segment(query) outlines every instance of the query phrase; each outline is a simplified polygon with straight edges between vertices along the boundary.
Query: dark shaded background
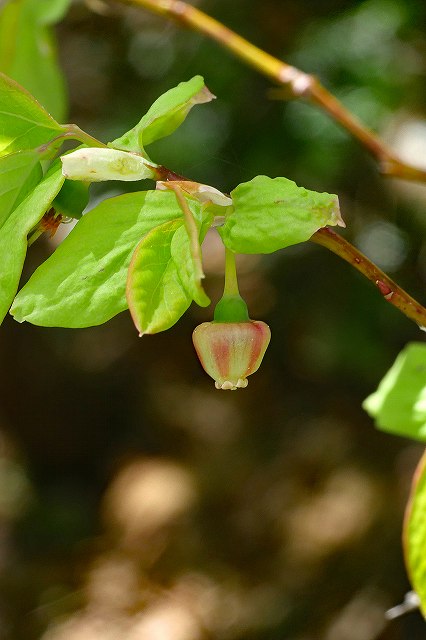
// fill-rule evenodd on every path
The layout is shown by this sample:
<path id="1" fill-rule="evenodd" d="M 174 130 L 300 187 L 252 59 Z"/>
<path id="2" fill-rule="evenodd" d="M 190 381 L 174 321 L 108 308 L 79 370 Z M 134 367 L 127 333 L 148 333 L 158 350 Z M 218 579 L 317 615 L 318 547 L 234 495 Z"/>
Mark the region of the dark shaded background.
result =
<path id="1" fill-rule="evenodd" d="M 360 407 L 407 341 L 423 339 L 416 326 L 383 300 L 371 284 L 326 250 L 308 243 L 262 258 L 241 256 L 241 288 L 253 317 L 269 322 L 273 339 L 261 368 L 243 393 L 218 393 L 200 368 L 190 343 L 193 326 L 212 317 L 212 309 L 193 308 L 171 331 L 139 340 L 127 313 L 102 326 L 83 330 L 46 329 L 5 320 L 0 341 L 0 638 L 6 640 L 366 640 L 424 639 L 426 628 L 418 613 L 385 624 L 384 611 L 401 601 L 408 588 L 399 536 L 410 479 L 423 447 L 379 432 Z M 204 38 L 141 10 L 94 2 L 76 2 L 58 32 L 61 59 L 68 80 L 71 104 L 70 119 L 106 142 L 133 125 L 160 93 L 199 72 L 218 100 L 195 109 L 177 134 L 150 147 L 152 158 L 189 177 L 227 191 L 258 174 L 289 177 L 305 187 L 339 194 L 347 229 L 345 235 L 414 295 L 423 300 L 426 272 L 424 235 L 426 187 L 383 179 L 366 152 L 326 116 L 304 103 L 269 100 L 269 82 Z M 423 1 L 371 0 L 364 2 L 273 0 L 211 0 L 197 5 L 270 52 L 314 74 L 368 124 L 415 163 L 426 163 L 425 6 Z M 222 266 L 220 244 L 212 232 L 204 245 L 206 288 L 215 302 L 221 294 Z M 32 248 L 24 277 L 52 252 L 54 244 L 42 240 Z M 121 183 L 94 188 L 94 199 L 122 191 Z"/>

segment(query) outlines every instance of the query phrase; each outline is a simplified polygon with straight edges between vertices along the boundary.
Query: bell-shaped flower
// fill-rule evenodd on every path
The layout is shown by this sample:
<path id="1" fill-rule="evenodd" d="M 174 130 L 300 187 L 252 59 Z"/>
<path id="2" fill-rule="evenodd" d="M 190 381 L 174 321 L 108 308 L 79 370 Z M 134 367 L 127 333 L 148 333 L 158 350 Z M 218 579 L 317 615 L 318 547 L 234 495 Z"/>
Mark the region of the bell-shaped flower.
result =
<path id="1" fill-rule="evenodd" d="M 226 390 L 233 390 L 246 387 L 248 383 L 247 378 L 259 368 L 270 339 L 271 333 L 268 325 L 261 321 L 248 320 L 241 322 L 221 322 L 215 321 L 202 323 L 193 331 L 193 342 L 200 361 L 206 373 L 214 379 L 216 388 Z"/>

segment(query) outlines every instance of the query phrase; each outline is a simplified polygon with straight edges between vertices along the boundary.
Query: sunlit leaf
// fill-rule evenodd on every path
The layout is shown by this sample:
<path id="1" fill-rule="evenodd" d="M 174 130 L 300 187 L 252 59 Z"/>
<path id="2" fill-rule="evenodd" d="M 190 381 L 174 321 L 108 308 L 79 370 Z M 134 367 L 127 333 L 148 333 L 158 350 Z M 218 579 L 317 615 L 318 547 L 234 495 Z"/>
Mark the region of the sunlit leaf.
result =
<path id="1" fill-rule="evenodd" d="M 191 302 L 191 297 L 184 288 L 181 281 L 174 261 L 171 254 L 171 244 L 175 233 L 184 228 L 182 218 L 162 224 L 155 228 L 140 242 L 135 251 L 129 269 L 127 284 L 127 298 L 131 314 L 136 327 L 141 335 L 145 333 L 151 334 L 168 329 L 175 324 L 189 306 Z"/>
<path id="2" fill-rule="evenodd" d="M 16 208 L 31 190 L 42 178 L 42 169 L 39 160 L 39 154 L 34 150 L 28 150 L 15 153 L 0 158 L 0 229 L 13 209 Z"/>
<path id="3" fill-rule="evenodd" d="M 39 267 L 17 296 L 11 311 L 17 320 L 45 326 L 82 327 L 101 324 L 127 308 L 125 291 L 127 272 L 131 257 L 139 241 L 153 228 L 182 216 L 173 193 L 157 191 L 146 191 L 126 194 L 106 200 L 84 216 L 48 260 Z"/>
<path id="4" fill-rule="evenodd" d="M 37 224 L 48 209 L 62 185 L 64 180 L 59 163 L 55 163 L 45 177 L 9 216 L 0 230 L 0 254 L 1 258 L 0 281 L 0 321 L 2 321 L 9 308 L 18 287 L 27 248 L 27 237 L 29 233 Z"/>
<path id="5" fill-rule="evenodd" d="M 426 441 L 426 343 L 410 343 L 400 353 L 392 366 L 380 383 L 377 391 L 369 396 L 363 403 L 363 407 L 375 420 L 376 425 L 379 429 L 398 435 Z"/>
<path id="6" fill-rule="evenodd" d="M 338 200 L 337 196 L 326 193 L 319 193 L 299 187 L 292 181 L 282 177 L 272 179 L 265 176 L 258 176 L 249 182 L 240 184 L 231 193 L 234 209 L 226 218 L 225 224 L 219 230 L 226 246 L 236 253 L 270 253 L 282 248 L 308 240 L 318 229 L 327 225 L 344 225 L 340 215 Z"/>
<path id="7" fill-rule="evenodd" d="M 172 133 L 178 128 L 194 105 L 211 101 L 214 97 L 207 88 L 201 76 L 196 76 L 186 82 L 182 82 L 159 97 L 154 103 L 136 126 L 119 138 L 110 143 L 112 147 L 128 151 L 143 152 L 145 146 Z"/>
<path id="8" fill-rule="evenodd" d="M 61 133 L 63 129 L 26 90 L 13 80 L 0 73 L 0 157 L 17 151 L 32 149 L 49 141 Z"/>
<path id="9" fill-rule="evenodd" d="M 66 110 L 66 95 L 64 79 L 58 64 L 55 39 L 51 26 L 60 20 L 65 14 L 72 0 L 15 0 L 7 3 L 0 11 L 0 70 L 20 83 L 38 99 L 54 117 L 61 121 L 65 120 Z"/>

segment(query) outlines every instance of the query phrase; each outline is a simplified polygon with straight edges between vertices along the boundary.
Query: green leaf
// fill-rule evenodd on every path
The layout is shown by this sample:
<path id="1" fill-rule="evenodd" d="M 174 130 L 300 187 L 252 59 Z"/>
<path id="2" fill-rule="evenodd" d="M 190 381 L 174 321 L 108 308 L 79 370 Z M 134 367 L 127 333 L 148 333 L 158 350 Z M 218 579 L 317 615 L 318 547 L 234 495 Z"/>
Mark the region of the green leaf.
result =
<path id="1" fill-rule="evenodd" d="M 258 176 L 249 182 L 241 184 L 231 193 L 235 209 L 227 215 L 224 226 L 218 229 L 226 246 L 235 253 L 270 253 L 282 248 L 308 240 L 318 229 L 327 225 L 344 224 L 340 216 L 337 196 L 326 193 L 319 193 L 299 187 L 292 181 L 282 177 L 272 179 L 265 176 Z"/>
<path id="2" fill-rule="evenodd" d="M 207 88 L 201 76 L 196 76 L 186 82 L 182 82 L 159 97 L 154 103 L 136 126 L 119 138 L 110 143 L 109 146 L 126 151 L 143 152 L 145 146 L 172 133 L 178 128 L 194 105 L 211 101 L 214 97 Z"/>
<path id="3" fill-rule="evenodd" d="M 52 207 L 59 213 L 64 216 L 77 219 L 81 218 L 82 213 L 89 201 L 89 184 L 82 182 L 65 180 L 64 184 L 52 204 Z"/>
<path id="4" fill-rule="evenodd" d="M 49 141 L 65 130 L 57 123 L 29 93 L 15 81 L 0 73 L 0 157 L 18 151 L 32 149 Z"/>
<path id="5" fill-rule="evenodd" d="M 17 320 L 44 326 L 83 327 L 101 324 L 127 308 L 125 291 L 128 265 L 137 244 L 151 229 L 165 222 L 181 217 L 181 213 L 173 193 L 160 191 L 145 191 L 126 194 L 106 200 L 82 217 L 70 234 L 59 246 L 49 259 L 38 268 L 16 298 L 11 311 Z"/>
<path id="6" fill-rule="evenodd" d="M 15 153 L 0 158 L 0 229 L 11 212 L 11 211 L 19 205 L 29 192 L 42 178 L 42 169 L 39 160 L 39 154 L 34 150 L 28 150 Z"/>
<path id="7" fill-rule="evenodd" d="M 204 307 L 209 305 L 210 301 L 196 275 L 193 257 L 191 253 L 190 240 L 185 226 L 181 226 L 174 234 L 171 241 L 170 251 L 182 285 L 192 300 L 194 300 L 199 306 Z M 203 226 L 200 236 L 200 241 L 202 241 L 211 223 L 210 217 Z"/>
<path id="8" fill-rule="evenodd" d="M 414 589 L 420 600 L 420 608 L 424 617 L 426 617 L 426 519 L 426 452 L 422 457 L 415 473 L 410 497 L 405 516 L 403 537 L 405 562 L 410 581 Z"/>
<path id="9" fill-rule="evenodd" d="M 0 275 L 0 321 L 2 321 L 9 308 L 18 287 L 27 248 L 27 238 L 28 234 L 40 220 L 44 214 L 50 207 L 53 200 L 63 184 L 64 178 L 61 172 L 60 163 L 58 162 L 53 165 L 44 178 L 16 209 L 10 215 L 0 230 L 0 253 L 2 260 Z"/>
<path id="10" fill-rule="evenodd" d="M 378 389 L 364 401 L 363 407 L 375 421 L 378 428 L 384 431 L 426 442 L 426 343 L 410 343 L 400 352 L 391 368 L 386 374 L 380 383 Z"/>
<path id="11" fill-rule="evenodd" d="M 152 230 L 138 245 L 132 258 L 129 270 L 127 284 L 127 298 L 131 315 L 140 335 L 157 333 L 172 327 L 188 308 L 192 299 L 183 286 L 178 274 L 177 268 L 171 254 L 171 245 L 174 235 L 183 228 L 183 222 L 180 218 L 165 223 Z"/>
<path id="12" fill-rule="evenodd" d="M 6 4 L 0 13 L 0 70 L 14 79 L 21 84 L 36 97 L 58 120 L 64 121 L 66 113 L 66 95 L 64 78 L 58 64 L 56 43 L 51 26 L 63 18 L 72 0 L 15 0 Z"/>

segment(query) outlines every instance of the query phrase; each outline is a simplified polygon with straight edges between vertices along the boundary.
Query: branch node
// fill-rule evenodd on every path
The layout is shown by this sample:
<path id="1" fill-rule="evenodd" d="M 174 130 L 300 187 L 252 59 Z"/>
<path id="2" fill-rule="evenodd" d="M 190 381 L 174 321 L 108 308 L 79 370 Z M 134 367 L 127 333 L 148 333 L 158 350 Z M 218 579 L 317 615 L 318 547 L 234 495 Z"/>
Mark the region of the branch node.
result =
<path id="1" fill-rule="evenodd" d="M 312 76 L 301 71 L 290 65 L 283 64 L 282 68 L 279 74 L 279 81 L 290 86 L 295 97 L 305 97 L 310 95 L 312 86 L 315 81 Z"/>
<path id="2" fill-rule="evenodd" d="M 395 166 L 395 162 L 394 158 L 390 157 L 383 157 L 383 158 L 379 160 L 379 170 L 382 175 L 392 176 L 394 174 Z"/>

